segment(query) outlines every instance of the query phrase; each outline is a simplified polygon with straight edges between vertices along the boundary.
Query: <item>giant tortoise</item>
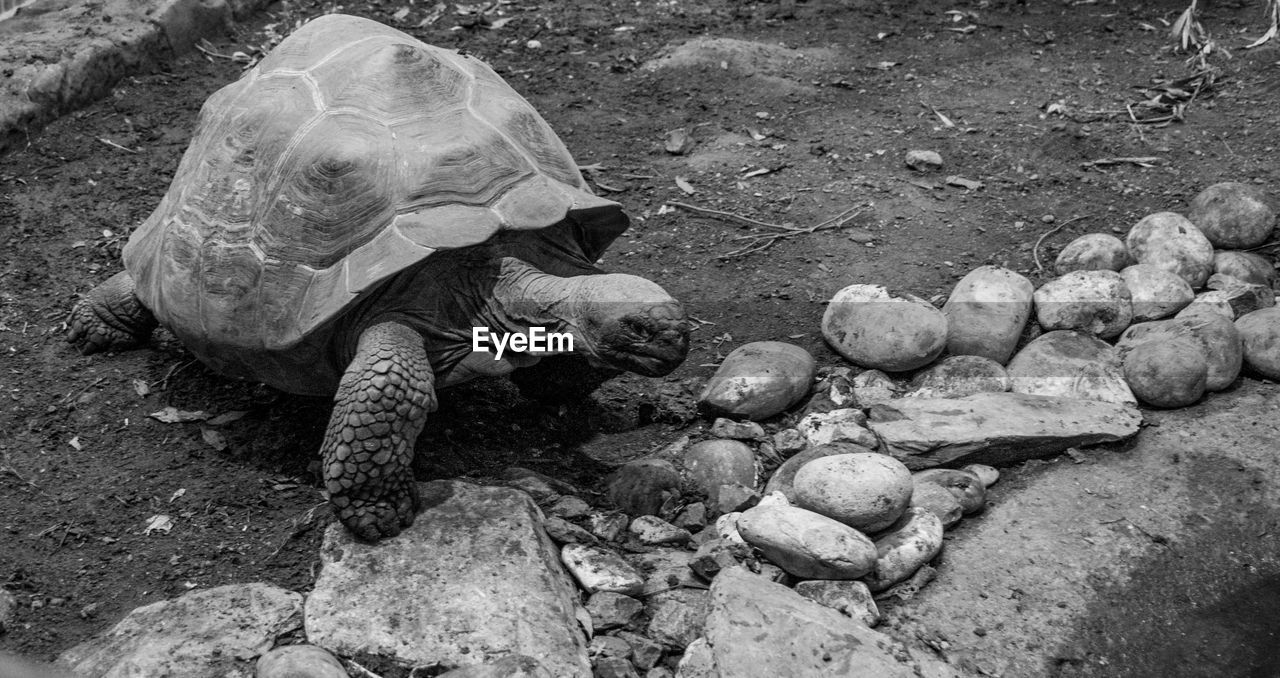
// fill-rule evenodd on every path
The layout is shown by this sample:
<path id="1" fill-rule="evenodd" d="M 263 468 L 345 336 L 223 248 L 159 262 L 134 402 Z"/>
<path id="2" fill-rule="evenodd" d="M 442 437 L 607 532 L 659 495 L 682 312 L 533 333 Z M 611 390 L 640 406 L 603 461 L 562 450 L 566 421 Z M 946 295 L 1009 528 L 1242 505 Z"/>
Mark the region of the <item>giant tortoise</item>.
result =
<path id="1" fill-rule="evenodd" d="M 166 196 L 123 248 L 124 269 L 91 291 L 70 312 L 68 339 L 84 354 L 138 346 L 161 324 L 212 370 L 300 394 L 334 395 L 335 404 L 322 446 L 324 484 L 338 518 L 355 534 L 370 541 L 396 534 L 413 520 L 417 502 L 411 468 L 415 439 L 436 406 L 436 389 L 483 375 L 503 374 L 535 364 L 540 355 L 474 351 L 474 328 L 486 328 L 500 338 L 543 331 L 572 338 L 574 357 L 597 368 L 661 377 L 676 368 L 687 354 L 690 324 L 680 303 L 646 278 L 601 272 L 594 263 L 630 222 L 618 204 L 591 194 L 565 146 L 533 108 L 486 65 L 474 58 L 431 46 L 371 20 L 330 14 L 309 22 L 279 44 L 260 64 L 210 97 Z"/>

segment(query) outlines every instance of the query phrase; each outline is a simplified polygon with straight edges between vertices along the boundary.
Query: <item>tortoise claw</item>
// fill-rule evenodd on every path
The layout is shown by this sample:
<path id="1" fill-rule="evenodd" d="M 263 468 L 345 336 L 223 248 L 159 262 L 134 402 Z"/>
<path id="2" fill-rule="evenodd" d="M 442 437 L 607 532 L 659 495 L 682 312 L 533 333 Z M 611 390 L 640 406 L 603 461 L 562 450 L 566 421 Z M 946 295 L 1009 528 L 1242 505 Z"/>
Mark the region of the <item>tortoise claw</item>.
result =
<path id="1" fill-rule="evenodd" d="M 393 491 L 381 497 L 334 497 L 333 501 L 339 521 L 359 539 L 369 542 L 375 542 L 398 535 L 401 531 L 411 526 L 414 521 L 419 501 L 414 483 L 410 481 L 396 485 Z"/>

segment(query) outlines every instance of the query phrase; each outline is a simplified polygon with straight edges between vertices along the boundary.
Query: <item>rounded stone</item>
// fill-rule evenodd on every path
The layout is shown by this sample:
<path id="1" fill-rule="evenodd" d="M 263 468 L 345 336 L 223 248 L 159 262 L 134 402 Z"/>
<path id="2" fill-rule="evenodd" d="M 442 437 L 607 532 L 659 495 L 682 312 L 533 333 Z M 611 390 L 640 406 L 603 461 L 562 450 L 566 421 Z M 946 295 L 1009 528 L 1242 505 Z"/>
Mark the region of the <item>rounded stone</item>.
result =
<path id="1" fill-rule="evenodd" d="M 843 288 L 832 297 L 824 313 L 821 326 L 824 338 L 841 355 L 857 365 L 894 372 L 916 369 L 928 364 L 938 357 L 946 346 L 948 329 L 946 316 L 929 302 L 909 294 L 893 294 L 880 285 L 855 284 Z"/>
<path id="2" fill-rule="evenodd" d="M 1079 270 L 1100 270 L 1121 271 L 1129 262 L 1129 255 L 1124 243 L 1114 235 L 1103 233 L 1089 233 L 1078 237 L 1069 243 L 1059 254 L 1055 262 L 1055 271 L 1060 275 Z"/>
<path id="3" fill-rule="evenodd" d="M 744 418 L 755 421 L 765 419 L 780 413 L 798 403 L 810 390 L 816 370 L 816 362 L 805 349 L 790 343 L 769 341 L 744 344 L 733 351 L 725 358 L 707 384 L 699 398 L 699 407 L 708 412 L 733 418 Z"/>
<path id="4" fill-rule="evenodd" d="M 743 539 L 758 549 L 772 562 L 794 576 L 815 579 L 855 579 L 869 573 L 876 564 L 875 544 L 861 532 L 830 518 L 799 507 L 776 505 L 756 506 L 738 517 L 738 527 Z"/>
<path id="5" fill-rule="evenodd" d="M 1227 249 L 1237 248 L 1241 249 L 1255 247 L 1266 242 L 1274 229 L 1276 222 L 1276 213 L 1269 205 L 1265 193 L 1256 186 L 1235 182 L 1224 182 L 1209 186 L 1198 194 L 1191 202 L 1189 218 L 1215 247 Z"/>
<path id="6" fill-rule="evenodd" d="M 1214 254 L 1214 273 L 1230 276 L 1246 283 L 1273 287 L 1280 276 L 1271 261 L 1266 257 L 1254 252 L 1230 251 L 1219 251 Z"/>
<path id="7" fill-rule="evenodd" d="M 1106 338 L 1116 337 L 1130 324 L 1132 316 L 1131 295 L 1122 276 L 1112 270 L 1079 270 L 1065 274 L 1042 285 L 1033 295 L 1037 319 L 1044 330 L 1078 330 Z"/>
<path id="8" fill-rule="evenodd" d="M 1242 341 L 1243 347 L 1243 360 L 1252 370 L 1269 379 L 1280 380 L 1280 307 L 1271 307 L 1247 314 L 1234 321 Z"/>
<path id="9" fill-rule="evenodd" d="M 912 390 L 903 395 L 907 397 L 956 398 L 982 392 L 1004 392 L 1010 390 L 1010 382 L 1005 369 L 1000 363 L 986 357 L 974 355 L 958 355 L 946 357 L 917 374 L 911 382 Z"/>
<path id="10" fill-rule="evenodd" d="M 737 440 L 723 439 L 701 441 L 691 446 L 683 454 L 682 465 L 698 488 L 709 495 L 716 491 L 720 486 L 737 484 L 750 488 L 755 488 L 757 478 L 756 457 L 751 447 Z"/>
<path id="11" fill-rule="evenodd" d="M 865 532 L 873 532 L 889 527 L 899 518 L 909 505 L 913 488 L 912 475 L 903 463 L 890 456 L 876 453 L 855 453 L 822 457 L 811 461 L 798 470 L 793 482 L 795 498 L 798 505 Z"/>
<path id="12" fill-rule="evenodd" d="M 1141 322 L 1161 319 L 1172 315 L 1191 303 L 1195 297 L 1195 293 L 1184 279 L 1173 272 L 1148 264 L 1138 264 L 1122 269 L 1121 274 L 1130 293 L 1132 314 L 1132 322 Z"/>
<path id="13" fill-rule="evenodd" d="M 1125 378 L 1134 394 L 1140 401 L 1155 407 L 1173 408 L 1191 405 L 1201 398 L 1205 392 L 1208 366 L 1203 350 L 1197 341 L 1188 335 L 1160 341 L 1147 341 L 1134 347 L 1126 353 L 1123 362 Z"/>
<path id="14" fill-rule="evenodd" d="M 262 655 L 257 661 L 256 678 L 347 678 L 348 674 L 337 658 L 327 651 L 315 645 L 301 644 L 277 647 Z"/>
<path id="15" fill-rule="evenodd" d="M 1175 273 L 1184 279 L 1194 290 L 1202 287 L 1213 270 L 1213 245 L 1193 223 L 1181 215 L 1171 212 L 1160 212 L 1146 216 L 1133 226 L 1127 235 L 1125 242 L 1132 259 L 1141 264 L 1150 264 Z"/>

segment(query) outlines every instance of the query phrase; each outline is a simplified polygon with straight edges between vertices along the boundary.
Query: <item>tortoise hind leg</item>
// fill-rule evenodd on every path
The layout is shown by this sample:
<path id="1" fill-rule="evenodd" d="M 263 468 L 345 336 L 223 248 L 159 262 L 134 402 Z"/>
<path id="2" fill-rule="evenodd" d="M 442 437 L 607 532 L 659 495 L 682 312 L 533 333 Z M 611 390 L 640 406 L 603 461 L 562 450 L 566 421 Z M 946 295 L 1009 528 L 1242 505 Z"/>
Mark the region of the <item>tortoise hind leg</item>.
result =
<path id="1" fill-rule="evenodd" d="M 121 271 L 91 290 L 73 306 L 68 322 L 67 341 L 72 344 L 83 354 L 90 354 L 106 350 L 134 348 L 144 343 L 158 324 L 154 316 L 140 301 L 135 294 L 134 282 L 127 272 Z"/>
<path id="2" fill-rule="evenodd" d="M 415 441 L 425 424 L 427 414 L 435 410 L 434 377 L 420 334 L 394 321 L 370 326 L 361 333 L 355 355 L 342 378 L 335 399 L 335 404 L 322 446 L 325 485 L 338 519 L 359 538 L 372 541 L 395 535 L 412 523 L 419 503 L 411 467 Z"/>

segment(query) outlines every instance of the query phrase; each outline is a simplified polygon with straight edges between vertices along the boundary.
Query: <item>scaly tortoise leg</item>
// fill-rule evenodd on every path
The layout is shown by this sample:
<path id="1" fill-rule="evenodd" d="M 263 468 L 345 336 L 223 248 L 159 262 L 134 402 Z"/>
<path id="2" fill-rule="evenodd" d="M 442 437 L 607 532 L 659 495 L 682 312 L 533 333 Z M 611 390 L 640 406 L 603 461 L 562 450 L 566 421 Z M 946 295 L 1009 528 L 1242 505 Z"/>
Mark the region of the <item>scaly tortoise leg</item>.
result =
<path id="1" fill-rule="evenodd" d="M 341 379 L 322 449 L 325 485 L 338 519 L 359 538 L 372 541 L 395 535 L 412 523 L 419 503 L 411 467 L 414 444 L 426 421 L 427 414 L 435 410 L 434 377 L 420 334 L 394 321 L 371 326 L 361 333 L 355 355 Z"/>
<path id="2" fill-rule="evenodd" d="M 68 322 L 67 341 L 73 345 L 83 354 L 90 354 L 102 351 L 134 348 L 144 343 L 158 324 L 153 314 L 140 302 L 135 294 L 134 282 L 128 272 L 122 271 L 91 290 L 73 306 Z"/>

